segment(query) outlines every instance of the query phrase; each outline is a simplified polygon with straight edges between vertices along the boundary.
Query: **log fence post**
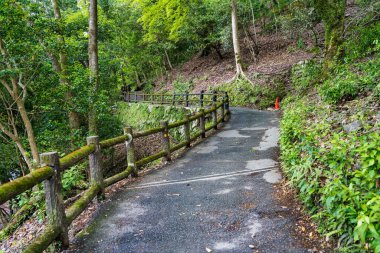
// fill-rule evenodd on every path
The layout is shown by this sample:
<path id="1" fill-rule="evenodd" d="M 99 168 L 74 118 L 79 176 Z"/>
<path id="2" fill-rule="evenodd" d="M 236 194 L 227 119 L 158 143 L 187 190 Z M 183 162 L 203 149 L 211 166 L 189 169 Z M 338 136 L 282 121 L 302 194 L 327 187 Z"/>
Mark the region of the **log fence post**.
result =
<path id="1" fill-rule="evenodd" d="M 187 145 L 186 143 L 186 147 L 188 147 L 188 149 L 191 145 L 191 139 L 190 135 L 191 129 L 190 129 L 191 127 L 190 114 L 186 114 L 185 117 L 186 122 L 184 126 L 185 138 Z"/>
<path id="2" fill-rule="evenodd" d="M 216 105 L 217 99 L 217 91 L 213 91 L 212 101 L 214 105 L 215 103 Z"/>
<path id="3" fill-rule="evenodd" d="M 87 137 L 87 145 L 95 145 L 95 150 L 93 153 L 89 154 L 89 161 L 90 177 L 90 181 L 91 185 L 99 185 L 101 189 L 100 193 L 98 195 L 98 200 L 104 199 L 105 195 L 104 190 L 104 184 L 102 166 L 102 157 L 101 150 L 99 142 L 99 137 L 97 136 L 89 136 L 91 137 Z"/>
<path id="4" fill-rule="evenodd" d="M 216 130 L 218 129 L 217 125 L 218 125 L 217 113 L 217 109 L 216 104 L 213 104 L 212 109 L 213 107 L 212 116 L 214 128 Z"/>
<path id="5" fill-rule="evenodd" d="M 204 91 L 203 89 L 200 93 L 200 106 L 203 107 L 204 105 Z"/>
<path id="6" fill-rule="evenodd" d="M 164 129 L 161 132 L 161 136 L 163 148 L 164 149 L 162 150 L 166 152 L 165 159 L 167 162 L 171 161 L 170 141 L 169 135 L 168 122 L 169 121 L 161 121 L 161 125 Z"/>
<path id="7" fill-rule="evenodd" d="M 229 97 L 227 92 L 225 92 L 225 98 L 226 100 L 225 105 L 225 109 L 227 112 L 228 114 L 229 110 Z"/>
<path id="8" fill-rule="evenodd" d="M 175 92 L 172 97 L 172 105 L 174 106 L 175 105 L 175 101 L 176 95 Z"/>
<path id="9" fill-rule="evenodd" d="M 50 152 L 48 153 L 44 153 L 40 155 L 41 162 L 43 166 L 49 166 L 54 170 L 54 174 L 51 178 L 44 181 L 44 185 L 46 208 L 46 212 L 49 224 L 61 230 L 60 233 L 59 240 L 61 241 L 63 249 L 69 247 L 69 241 L 67 225 L 62 193 L 62 185 L 60 173 L 61 173 L 59 158 L 58 152 Z"/>
<path id="10" fill-rule="evenodd" d="M 225 122 L 225 115 L 224 117 L 225 111 L 224 96 L 223 97 L 223 103 L 221 107 L 220 106 L 221 110 L 221 118 L 222 116 L 221 121 L 224 122 Z"/>
<path id="11" fill-rule="evenodd" d="M 185 107 L 189 107 L 189 94 L 190 93 L 186 92 L 185 97 Z"/>
<path id="12" fill-rule="evenodd" d="M 125 143 L 127 150 L 127 162 L 128 168 L 130 165 L 133 169 L 132 177 L 137 177 L 138 175 L 138 169 L 136 165 L 136 152 L 133 139 L 133 130 L 131 127 L 125 127 L 124 130 L 124 135 L 129 134 L 132 138 L 131 140 L 125 142 Z"/>
<path id="13" fill-rule="evenodd" d="M 205 115 L 203 107 L 202 109 L 200 109 L 201 116 L 200 119 L 200 124 L 201 136 L 202 138 L 206 138 L 205 123 L 206 123 L 205 120 Z"/>

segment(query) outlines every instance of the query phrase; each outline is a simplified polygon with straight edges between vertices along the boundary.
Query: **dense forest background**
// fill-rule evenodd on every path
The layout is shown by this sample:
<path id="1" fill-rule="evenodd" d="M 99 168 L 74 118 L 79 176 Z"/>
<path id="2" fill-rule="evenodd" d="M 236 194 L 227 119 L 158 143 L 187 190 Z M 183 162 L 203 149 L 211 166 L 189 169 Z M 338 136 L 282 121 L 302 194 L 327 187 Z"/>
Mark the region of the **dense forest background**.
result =
<path id="1" fill-rule="evenodd" d="M 341 174 L 355 168 L 355 160 L 365 156 L 366 170 L 376 171 L 380 160 L 377 142 L 365 147 L 368 140 L 378 140 L 378 102 L 380 95 L 379 74 L 380 62 L 380 2 L 375 0 L 236 0 L 97 0 L 97 51 L 99 71 L 94 82 L 91 66 L 89 44 L 89 0 L 1 0 L 0 8 L 0 182 L 3 183 L 25 174 L 39 165 L 39 153 L 55 150 L 65 154 L 84 144 L 86 135 L 98 134 L 102 139 L 120 134 L 125 123 L 118 115 L 121 88 L 125 86 L 129 89 L 162 92 L 179 92 L 221 89 L 230 93 L 233 105 L 248 106 L 263 109 L 270 107 L 278 96 L 287 110 L 283 119 L 281 143 L 284 167 L 312 214 L 329 221 L 322 230 L 346 246 L 356 242 L 380 251 L 379 221 L 375 211 L 362 208 L 363 200 L 351 203 L 342 195 L 340 200 L 332 198 L 345 187 L 333 180 L 342 177 L 346 187 L 357 174 Z M 65 188 L 72 189 L 84 187 L 85 167 L 71 169 L 64 178 Z M 364 196 L 368 202 L 378 191 L 378 177 L 371 172 L 360 178 L 360 192 L 371 192 Z M 348 123 L 358 120 L 367 122 L 360 125 L 363 136 L 342 131 L 341 136 L 329 133 L 353 126 Z M 10 206 L 16 211 L 28 203 L 29 195 L 22 195 Z M 309 172 L 318 164 L 341 172 L 325 175 L 320 171 Z M 320 154 L 320 150 L 336 145 L 345 149 L 332 149 L 340 160 L 332 160 L 332 153 Z M 354 230 L 359 220 L 365 221 L 370 213 L 374 215 L 373 222 Z M 344 119 L 334 111 L 355 109 L 350 115 L 350 120 Z M 316 192 L 327 182 L 332 181 L 331 192 Z M 359 98 L 366 102 L 346 104 Z M 346 209 L 349 205 L 358 206 L 354 211 Z M 329 207 L 318 213 L 319 206 Z M 135 118 L 139 108 L 132 108 Z M 304 128 L 314 126 L 305 133 Z M 299 166 L 301 170 L 293 170 L 294 166 Z M 357 150 L 358 144 L 362 145 L 362 150 Z"/>

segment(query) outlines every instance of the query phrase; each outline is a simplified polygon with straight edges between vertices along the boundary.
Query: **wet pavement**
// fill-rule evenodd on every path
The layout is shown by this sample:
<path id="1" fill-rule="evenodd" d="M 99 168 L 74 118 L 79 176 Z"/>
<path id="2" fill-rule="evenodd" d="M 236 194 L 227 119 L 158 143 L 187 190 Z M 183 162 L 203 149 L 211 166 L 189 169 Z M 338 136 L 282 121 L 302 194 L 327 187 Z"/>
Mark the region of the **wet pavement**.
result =
<path id="1" fill-rule="evenodd" d="M 233 108 L 231 121 L 220 131 L 192 149 L 173 163 L 142 177 L 135 183 L 128 185 L 113 196 L 110 202 L 103 206 L 90 226 L 73 243 L 72 252 L 216 252 L 308 252 L 297 239 L 293 231 L 296 220 L 288 207 L 279 205 L 274 196 L 274 185 L 282 179 L 278 167 L 278 113 L 238 108 Z"/>

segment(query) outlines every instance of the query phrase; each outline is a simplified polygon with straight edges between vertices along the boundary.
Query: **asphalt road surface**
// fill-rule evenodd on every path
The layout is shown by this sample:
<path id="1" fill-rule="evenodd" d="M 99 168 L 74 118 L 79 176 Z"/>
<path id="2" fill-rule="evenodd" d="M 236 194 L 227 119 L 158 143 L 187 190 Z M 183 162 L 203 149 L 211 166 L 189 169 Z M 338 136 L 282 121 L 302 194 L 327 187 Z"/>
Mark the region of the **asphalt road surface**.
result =
<path id="1" fill-rule="evenodd" d="M 128 185 L 113 197 L 110 202 L 102 206 L 93 222 L 87 230 L 73 242 L 72 252 L 163 252 L 168 253 L 177 252 L 309 252 L 298 242 L 293 230 L 296 218 L 286 206 L 282 206 L 275 200 L 273 186 L 281 180 L 281 174 L 278 169 L 278 113 L 238 108 L 233 108 L 231 121 L 220 131 L 192 149 L 181 158 L 172 163 L 141 178 L 135 183 Z"/>

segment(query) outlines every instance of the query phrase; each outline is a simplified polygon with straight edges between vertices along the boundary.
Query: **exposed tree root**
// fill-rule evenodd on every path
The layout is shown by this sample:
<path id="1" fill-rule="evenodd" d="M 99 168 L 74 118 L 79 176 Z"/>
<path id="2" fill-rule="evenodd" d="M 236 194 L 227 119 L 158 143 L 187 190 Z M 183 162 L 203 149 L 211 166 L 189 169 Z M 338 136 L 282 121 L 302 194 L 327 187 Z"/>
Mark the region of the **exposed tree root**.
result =
<path id="1" fill-rule="evenodd" d="M 237 72 L 234 76 L 233 78 L 226 82 L 228 83 L 232 83 L 236 81 L 237 80 L 242 79 L 248 81 L 254 88 L 255 86 L 255 85 L 248 77 L 243 70 L 239 70 L 241 71 L 237 71 Z"/>

